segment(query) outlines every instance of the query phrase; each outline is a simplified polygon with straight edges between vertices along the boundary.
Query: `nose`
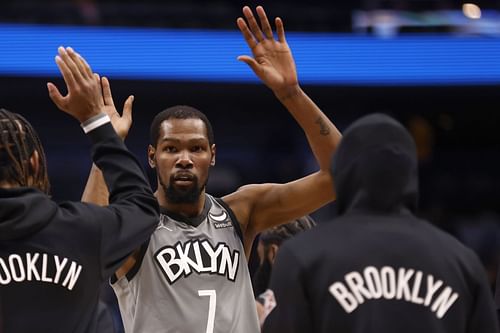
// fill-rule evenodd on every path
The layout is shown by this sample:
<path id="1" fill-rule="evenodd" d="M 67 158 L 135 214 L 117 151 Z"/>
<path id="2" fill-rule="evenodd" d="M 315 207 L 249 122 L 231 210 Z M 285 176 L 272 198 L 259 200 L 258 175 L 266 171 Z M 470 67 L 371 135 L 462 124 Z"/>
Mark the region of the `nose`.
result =
<path id="1" fill-rule="evenodd" d="M 176 162 L 176 167 L 178 168 L 187 169 L 192 168 L 193 164 L 191 157 L 188 151 L 187 151 L 184 150 L 179 152 L 178 158 Z"/>

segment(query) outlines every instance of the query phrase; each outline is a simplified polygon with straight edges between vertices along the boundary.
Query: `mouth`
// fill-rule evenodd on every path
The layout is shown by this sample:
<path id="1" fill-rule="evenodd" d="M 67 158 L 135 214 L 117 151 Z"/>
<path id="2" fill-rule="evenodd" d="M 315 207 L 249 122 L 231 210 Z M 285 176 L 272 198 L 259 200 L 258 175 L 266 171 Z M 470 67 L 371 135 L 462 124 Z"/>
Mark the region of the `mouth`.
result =
<path id="1" fill-rule="evenodd" d="M 174 183 L 179 186 L 188 186 L 192 185 L 195 181 L 196 177 L 191 173 L 181 172 L 174 175 L 173 180 Z"/>

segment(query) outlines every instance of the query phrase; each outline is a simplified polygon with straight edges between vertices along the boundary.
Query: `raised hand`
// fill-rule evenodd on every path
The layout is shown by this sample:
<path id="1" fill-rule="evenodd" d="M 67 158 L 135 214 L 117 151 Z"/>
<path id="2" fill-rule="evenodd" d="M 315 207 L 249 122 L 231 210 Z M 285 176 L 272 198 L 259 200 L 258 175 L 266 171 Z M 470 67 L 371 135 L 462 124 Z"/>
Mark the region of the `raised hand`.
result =
<path id="1" fill-rule="evenodd" d="M 249 6 L 243 8 L 244 19 L 240 17 L 237 20 L 237 24 L 253 54 L 253 57 L 245 55 L 239 56 L 238 60 L 242 61 L 249 65 L 258 77 L 275 93 L 278 98 L 284 98 L 298 90 L 298 81 L 295 63 L 288 45 L 285 38 L 285 34 L 282 20 L 278 18 L 275 19 L 278 40 L 275 40 L 272 29 L 267 18 L 265 11 L 261 6 L 256 7 L 256 11 L 260 21 L 260 27 Z"/>
<path id="2" fill-rule="evenodd" d="M 109 81 L 106 77 L 102 77 L 101 81 L 102 85 L 103 96 L 105 107 L 104 105 L 104 110 L 111 120 L 111 122 L 117 134 L 123 139 L 125 139 L 132 124 L 132 106 L 134 98 L 132 95 L 128 97 L 124 104 L 122 116 L 118 113 L 116 109 L 114 104 Z"/>
<path id="3" fill-rule="evenodd" d="M 67 95 L 63 97 L 58 89 L 53 83 L 49 82 L 47 84 L 49 96 L 59 109 L 73 116 L 81 122 L 83 122 L 90 118 L 103 112 L 104 103 L 99 75 L 93 73 L 90 67 L 84 59 L 70 47 L 66 48 L 58 47 L 58 55 L 55 59 L 67 87 Z"/>

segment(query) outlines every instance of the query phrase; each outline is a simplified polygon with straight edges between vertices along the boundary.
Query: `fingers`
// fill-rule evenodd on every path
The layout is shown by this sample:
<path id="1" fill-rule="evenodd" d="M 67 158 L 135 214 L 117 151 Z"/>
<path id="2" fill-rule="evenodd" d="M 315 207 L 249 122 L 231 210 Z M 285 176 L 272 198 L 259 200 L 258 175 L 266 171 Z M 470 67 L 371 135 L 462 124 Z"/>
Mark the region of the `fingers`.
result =
<path id="1" fill-rule="evenodd" d="M 104 102 L 105 105 L 109 105 L 114 106 L 114 104 L 111 90 L 109 81 L 106 77 L 102 77 L 101 83 L 102 85 L 102 91 Z"/>
<path id="2" fill-rule="evenodd" d="M 262 6 L 258 6 L 256 9 L 257 14 L 258 14 L 262 29 L 267 39 L 272 39 L 274 38 L 271 26 L 264 10 Z"/>
<path id="3" fill-rule="evenodd" d="M 134 96 L 132 95 L 128 97 L 124 104 L 122 118 L 126 119 L 126 121 L 130 124 L 132 121 L 132 109 L 134 98 Z"/>
<path id="4" fill-rule="evenodd" d="M 250 48 L 254 48 L 257 44 L 265 39 L 274 39 L 273 31 L 266 14 L 262 6 L 257 6 L 256 10 L 260 23 L 260 28 L 251 10 L 248 6 L 244 6 L 243 11 L 245 19 L 241 18 L 241 17 L 237 19 L 237 24 L 245 39 Z M 280 18 L 276 18 L 275 21 L 279 42 L 285 43 L 286 41 L 283 23 Z"/>
<path id="5" fill-rule="evenodd" d="M 237 19 L 237 24 L 244 37 L 245 41 L 246 41 L 248 46 L 252 49 L 257 45 L 257 43 L 254 38 L 247 25 L 244 19 L 240 17 L 240 18 Z"/>
<path id="6" fill-rule="evenodd" d="M 251 9 L 247 6 L 246 5 L 243 9 L 243 13 L 250 28 L 251 32 L 256 39 L 260 42 L 264 40 L 264 36 L 255 18 Z"/>
<path id="7" fill-rule="evenodd" d="M 93 77 L 97 85 L 98 88 L 99 86 L 99 89 L 98 89 L 101 100 L 99 101 L 102 101 L 104 105 L 108 105 L 104 102 L 103 92 L 102 83 L 100 75 L 97 73 L 93 73 Z M 112 97 L 111 98 L 112 100 Z"/>
<path id="8" fill-rule="evenodd" d="M 83 57 L 78 53 L 74 51 L 71 47 L 67 47 L 66 50 L 68 54 L 73 61 L 77 66 L 82 76 L 83 77 L 87 79 L 91 78 L 93 73 L 90 67 Z"/>
<path id="9" fill-rule="evenodd" d="M 70 71 L 74 79 L 72 83 L 74 84 L 83 82 L 84 79 L 77 64 L 75 63 L 66 49 L 62 47 L 58 48 L 59 55 L 69 71 Z"/>
<path id="10" fill-rule="evenodd" d="M 69 47 L 67 48 L 66 49 L 67 53 L 73 62 L 74 62 L 78 69 L 80 74 L 81 74 L 84 79 L 88 79 L 92 77 L 92 73 L 89 67 L 85 62 L 84 64 L 83 58 L 70 47 Z"/>
<path id="11" fill-rule="evenodd" d="M 47 85 L 49 96 L 54 103 L 59 109 L 64 110 L 64 103 L 65 99 L 54 84 L 48 81 Z"/>
<path id="12" fill-rule="evenodd" d="M 282 19 L 278 17 L 275 19 L 276 31 L 277 29 L 278 40 L 282 43 L 286 43 L 286 42 L 284 27 Z"/>
<path id="13" fill-rule="evenodd" d="M 71 91 L 76 85 L 75 79 L 72 72 L 67 65 L 62 59 L 59 55 L 55 57 L 55 61 L 62 75 L 68 89 L 68 91 Z"/>

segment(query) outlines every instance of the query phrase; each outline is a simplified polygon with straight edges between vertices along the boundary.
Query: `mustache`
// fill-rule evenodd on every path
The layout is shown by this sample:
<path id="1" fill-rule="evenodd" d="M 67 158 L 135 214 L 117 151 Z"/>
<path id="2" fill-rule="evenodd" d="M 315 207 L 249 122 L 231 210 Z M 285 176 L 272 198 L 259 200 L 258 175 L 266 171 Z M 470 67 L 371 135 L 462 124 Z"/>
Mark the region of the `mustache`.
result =
<path id="1" fill-rule="evenodd" d="M 188 171 L 180 171 L 175 173 L 170 176 L 170 181 L 183 180 L 192 181 L 196 181 L 198 180 L 197 176 L 192 173 Z"/>

